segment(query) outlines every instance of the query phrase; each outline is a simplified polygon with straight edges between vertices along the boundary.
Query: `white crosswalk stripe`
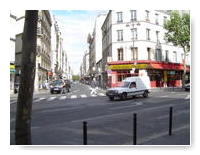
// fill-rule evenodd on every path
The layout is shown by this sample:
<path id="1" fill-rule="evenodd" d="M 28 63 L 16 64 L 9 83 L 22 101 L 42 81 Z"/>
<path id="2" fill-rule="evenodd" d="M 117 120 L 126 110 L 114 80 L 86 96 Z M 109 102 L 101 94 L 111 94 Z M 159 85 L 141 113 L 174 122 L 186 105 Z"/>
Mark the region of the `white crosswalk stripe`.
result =
<path id="1" fill-rule="evenodd" d="M 39 98 L 33 101 L 34 102 L 38 102 L 45 99 L 46 98 Z"/>
<path id="2" fill-rule="evenodd" d="M 103 93 L 98 93 L 99 96 L 107 96 Z"/>
<path id="3" fill-rule="evenodd" d="M 57 98 L 55 97 L 49 97 L 51 98 L 47 99 L 47 101 L 51 101 Z"/>
<path id="4" fill-rule="evenodd" d="M 61 95 L 60 100 L 63 100 L 67 98 L 67 96 L 62 96 Z"/>
<path id="5" fill-rule="evenodd" d="M 97 95 L 95 94 L 90 95 L 93 97 L 97 97 Z"/>
<path id="6" fill-rule="evenodd" d="M 87 96 L 85 94 L 81 94 L 81 98 L 86 98 Z"/>
<path id="7" fill-rule="evenodd" d="M 77 98 L 77 96 L 76 95 L 72 95 L 71 98 Z"/>
<path id="8" fill-rule="evenodd" d="M 190 99 L 190 95 L 186 95 L 188 96 L 184 99 Z"/>

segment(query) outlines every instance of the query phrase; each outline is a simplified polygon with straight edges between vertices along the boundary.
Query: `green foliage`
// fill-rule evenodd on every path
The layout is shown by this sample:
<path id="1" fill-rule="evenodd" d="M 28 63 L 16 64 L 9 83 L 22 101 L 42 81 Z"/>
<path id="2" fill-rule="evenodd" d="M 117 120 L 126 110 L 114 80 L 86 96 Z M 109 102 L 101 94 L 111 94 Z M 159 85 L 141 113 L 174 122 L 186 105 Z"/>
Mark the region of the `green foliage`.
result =
<path id="1" fill-rule="evenodd" d="M 74 81 L 80 80 L 80 76 L 78 75 L 73 75 L 72 78 L 73 82 Z"/>
<path id="2" fill-rule="evenodd" d="M 176 46 L 181 46 L 185 52 L 189 52 L 190 50 L 190 15 L 186 13 L 181 14 L 177 11 L 172 11 L 170 15 L 170 20 L 168 20 L 165 22 L 164 27 L 167 31 L 167 33 L 165 35 L 165 40 L 169 42 L 171 42 Z"/>

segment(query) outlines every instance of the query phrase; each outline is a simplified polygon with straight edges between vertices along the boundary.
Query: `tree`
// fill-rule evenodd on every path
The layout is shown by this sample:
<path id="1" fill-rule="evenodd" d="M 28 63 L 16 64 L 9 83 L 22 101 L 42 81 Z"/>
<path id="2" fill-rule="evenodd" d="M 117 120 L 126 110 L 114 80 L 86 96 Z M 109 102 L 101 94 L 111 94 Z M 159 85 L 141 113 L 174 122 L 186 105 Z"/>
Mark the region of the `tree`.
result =
<path id="1" fill-rule="evenodd" d="M 32 11 L 26 11 L 25 15 L 25 19 L 24 28 L 22 39 L 22 49 L 23 53 L 22 56 L 21 69 L 20 84 L 17 103 L 16 121 L 15 130 L 15 140 L 17 145 L 31 145 L 31 119 L 32 103 L 34 86 L 35 72 L 36 49 L 36 41 L 37 29 L 38 11 Z"/>
<path id="2" fill-rule="evenodd" d="M 165 22 L 164 27 L 167 31 L 167 32 L 165 35 L 165 40 L 172 43 L 176 46 L 179 46 L 183 48 L 184 54 L 184 70 L 182 79 L 182 83 L 183 87 L 185 86 L 186 68 L 186 61 L 185 63 L 187 53 L 190 52 L 190 15 L 187 13 L 181 13 L 181 14 L 177 11 L 172 11 L 170 15 L 170 20 L 168 20 Z"/>
<path id="3" fill-rule="evenodd" d="M 78 75 L 73 75 L 72 78 L 73 82 L 74 81 L 80 80 L 80 76 Z"/>

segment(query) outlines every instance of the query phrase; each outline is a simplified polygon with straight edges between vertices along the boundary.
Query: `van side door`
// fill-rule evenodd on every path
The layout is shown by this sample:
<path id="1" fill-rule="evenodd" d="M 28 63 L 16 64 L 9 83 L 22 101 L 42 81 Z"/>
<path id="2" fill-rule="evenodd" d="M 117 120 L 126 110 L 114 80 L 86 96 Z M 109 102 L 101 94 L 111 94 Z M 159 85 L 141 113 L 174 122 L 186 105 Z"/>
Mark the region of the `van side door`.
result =
<path id="1" fill-rule="evenodd" d="M 134 81 L 135 82 L 131 82 L 129 88 L 129 96 L 134 95 L 136 94 L 137 88 L 136 82 Z"/>

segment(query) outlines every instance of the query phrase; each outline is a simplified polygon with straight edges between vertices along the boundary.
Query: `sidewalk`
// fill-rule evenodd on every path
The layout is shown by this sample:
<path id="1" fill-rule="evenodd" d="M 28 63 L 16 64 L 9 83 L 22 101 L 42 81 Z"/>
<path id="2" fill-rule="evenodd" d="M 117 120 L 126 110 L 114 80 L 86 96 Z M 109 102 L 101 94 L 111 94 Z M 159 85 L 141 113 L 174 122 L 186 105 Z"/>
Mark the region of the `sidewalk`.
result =
<path id="1" fill-rule="evenodd" d="M 38 94 L 50 92 L 49 89 L 44 90 L 43 88 L 42 90 L 34 91 L 33 94 Z M 18 93 L 14 94 L 15 93 L 10 93 L 10 97 L 18 97 Z"/>
<path id="2" fill-rule="evenodd" d="M 139 141 L 138 144 L 141 145 L 189 145 L 187 146 L 191 145 L 190 130 L 190 125 L 186 125 L 181 127 L 180 127 L 176 129 L 172 130 L 172 134 L 170 137 L 167 132 L 160 134 L 154 135 L 156 136 L 151 137 L 145 141 L 145 139 L 143 142 L 138 140 Z"/>

